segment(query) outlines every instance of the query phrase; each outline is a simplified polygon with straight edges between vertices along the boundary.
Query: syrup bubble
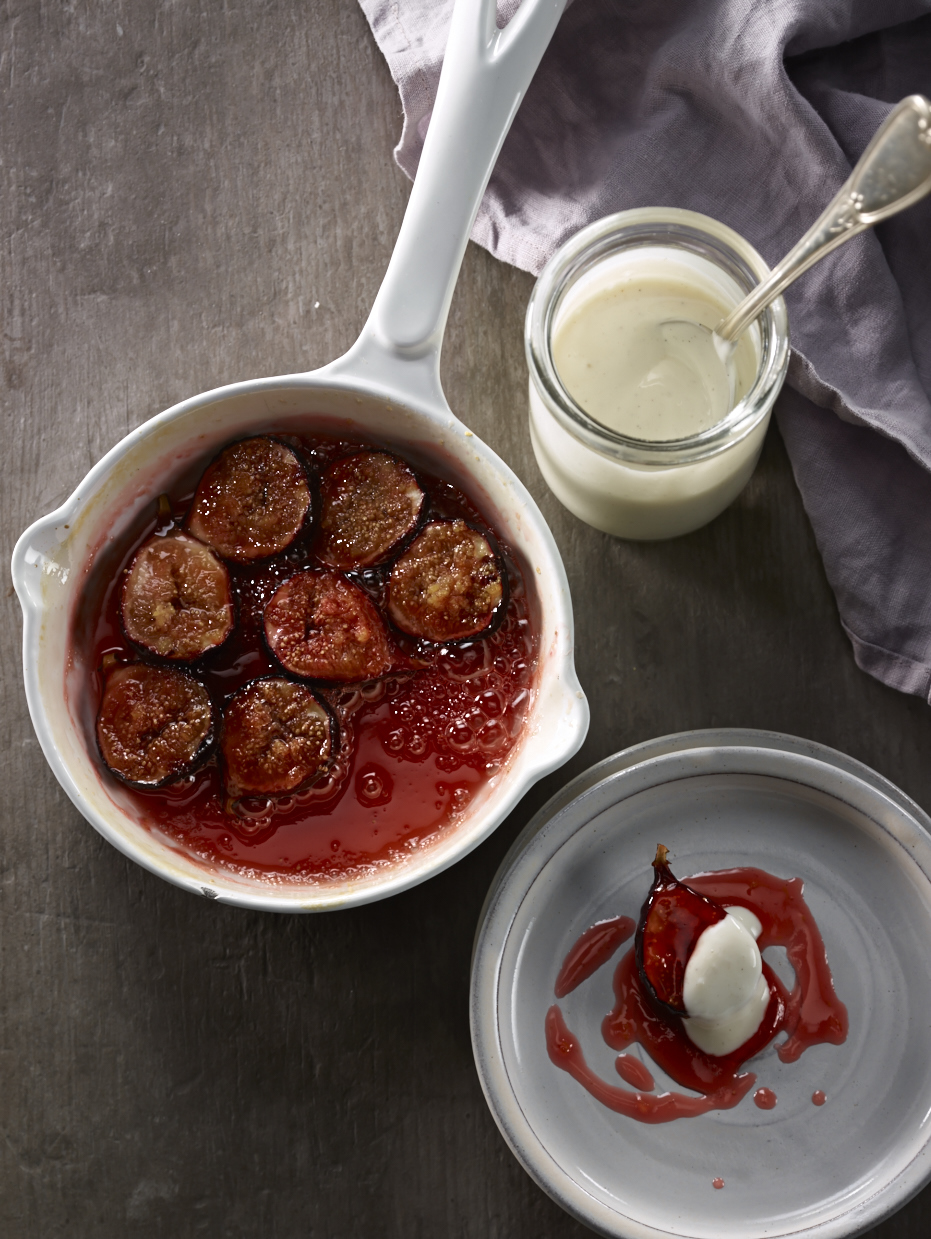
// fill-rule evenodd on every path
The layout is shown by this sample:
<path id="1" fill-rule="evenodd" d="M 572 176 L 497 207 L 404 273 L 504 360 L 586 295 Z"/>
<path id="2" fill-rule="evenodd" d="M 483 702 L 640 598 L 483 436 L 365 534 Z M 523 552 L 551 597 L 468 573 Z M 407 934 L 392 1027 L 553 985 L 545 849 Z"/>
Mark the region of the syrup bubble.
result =
<path id="1" fill-rule="evenodd" d="M 382 739 L 383 746 L 387 752 L 396 755 L 402 753 L 406 745 L 407 737 L 405 730 L 402 728 L 396 728 L 387 733 Z"/>
<path id="2" fill-rule="evenodd" d="M 488 718 L 496 719 L 504 712 L 504 704 L 498 692 L 490 689 L 480 694 L 478 701 L 478 712 Z"/>
<path id="3" fill-rule="evenodd" d="M 423 736 L 415 734 L 411 737 L 407 747 L 407 755 L 413 759 L 420 759 L 427 755 L 428 749 L 428 745 L 426 740 Z"/>
<path id="4" fill-rule="evenodd" d="M 355 792 L 358 802 L 366 807 L 375 807 L 388 803 L 391 798 L 393 790 L 393 780 L 386 770 L 376 764 L 368 764 L 357 772 L 355 783 Z"/>
<path id="5" fill-rule="evenodd" d="M 472 749 L 473 739 L 473 734 L 466 718 L 459 718 L 447 726 L 445 734 L 446 739 L 450 746 L 458 751 L 467 752 Z"/>
<path id="6" fill-rule="evenodd" d="M 501 748 L 509 739 L 507 731 L 498 720 L 492 720 L 483 727 L 478 735 L 478 742 L 483 750 L 488 753 L 494 752 Z"/>

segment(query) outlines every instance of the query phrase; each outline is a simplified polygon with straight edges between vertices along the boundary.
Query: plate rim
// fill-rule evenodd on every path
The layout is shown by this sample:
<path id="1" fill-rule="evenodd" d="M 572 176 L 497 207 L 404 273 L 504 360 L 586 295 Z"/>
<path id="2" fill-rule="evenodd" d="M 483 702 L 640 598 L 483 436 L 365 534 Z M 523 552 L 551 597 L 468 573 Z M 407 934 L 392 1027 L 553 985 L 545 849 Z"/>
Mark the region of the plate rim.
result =
<path id="1" fill-rule="evenodd" d="M 507 1145 L 534 1182 L 569 1214 L 608 1239 L 693 1239 L 685 1232 L 660 1229 L 617 1212 L 589 1194 L 563 1170 L 531 1127 L 511 1086 L 503 1058 L 498 1030 L 498 994 L 503 948 L 527 892 L 550 859 L 580 827 L 576 826 L 539 858 L 534 874 L 521 885 L 514 905 L 502 907 L 501 900 L 514 871 L 548 824 L 600 785 L 637 772 L 666 758 L 687 756 L 692 751 L 716 752 L 717 761 L 726 760 L 726 750 L 768 751 L 805 759 L 801 765 L 819 764 L 885 798 L 914 824 L 920 840 L 931 849 L 931 817 L 890 780 L 856 759 L 815 741 L 772 731 L 737 728 L 695 729 L 658 737 L 621 750 L 581 772 L 548 800 L 516 837 L 493 878 L 479 916 L 472 952 L 469 1010 L 473 1057 L 485 1100 Z M 894 1213 L 923 1188 L 931 1176 L 931 1131 L 908 1164 L 876 1191 L 833 1218 L 779 1234 L 777 1239 L 852 1239 Z M 931 872 L 918 864 L 930 886 Z M 488 938 L 496 930 L 497 947 Z M 694 773 L 721 773 L 720 769 Z"/>

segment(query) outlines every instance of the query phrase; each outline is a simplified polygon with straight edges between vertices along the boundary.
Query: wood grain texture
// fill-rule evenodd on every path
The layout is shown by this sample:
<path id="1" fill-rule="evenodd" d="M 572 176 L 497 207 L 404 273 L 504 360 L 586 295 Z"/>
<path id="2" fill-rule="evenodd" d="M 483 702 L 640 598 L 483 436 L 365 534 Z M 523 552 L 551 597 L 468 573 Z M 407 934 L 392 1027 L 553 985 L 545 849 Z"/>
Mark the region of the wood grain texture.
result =
<path id="1" fill-rule="evenodd" d="M 486 1110 L 473 1066 L 466 1020 L 470 948 L 485 891 L 506 848 L 533 811 L 572 774 L 627 744 L 685 728 L 728 725 L 774 728 L 820 740 L 867 762 L 931 807 L 931 716 L 925 703 L 894 694 L 855 669 L 778 436 L 772 432 L 759 470 L 736 505 L 704 531 L 665 545 L 622 544 L 580 525 L 547 492 L 532 459 L 527 428 L 521 322 L 532 280 L 470 246 L 452 311 L 443 366 L 450 403 L 526 480 L 550 521 L 568 568 L 577 613 L 579 673 L 594 708 L 590 738 L 571 766 L 538 786 L 491 840 L 448 873 L 386 904 L 307 920 L 245 913 L 195 900 L 134 867 L 100 839 L 68 803 L 40 756 L 21 689 L 18 604 L 6 589 L 0 659 L 5 695 L 0 730 L 4 795 L 0 883 L 0 1233 L 7 1239 L 208 1237 L 282 1239 L 534 1239 L 588 1234 L 549 1201 L 514 1162 Z M 65 497 L 95 460 L 131 428 L 176 401 L 226 381 L 309 368 L 339 355 L 353 340 L 373 299 L 402 216 L 408 185 L 390 160 L 401 117 L 392 82 L 353 0 L 208 0 L 202 7 L 168 0 L 1 0 L 0 18 L 0 311 L 3 477 L 0 502 L 4 555 L 24 526 Z M 917 1239 L 928 1234 L 931 1196 L 927 1191 L 872 1234 L 875 1239 Z"/>

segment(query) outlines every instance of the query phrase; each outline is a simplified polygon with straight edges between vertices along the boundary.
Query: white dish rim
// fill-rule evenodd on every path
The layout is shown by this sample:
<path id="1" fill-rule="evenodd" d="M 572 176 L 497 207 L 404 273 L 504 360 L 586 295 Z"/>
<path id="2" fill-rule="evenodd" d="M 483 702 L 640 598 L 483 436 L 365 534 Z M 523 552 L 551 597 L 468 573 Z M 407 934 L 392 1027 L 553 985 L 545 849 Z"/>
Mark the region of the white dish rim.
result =
<path id="1" fill-rule="evenodd" d="M 688 1239 L 684 1232 L 661 1230 L 614 1211 L 579 1188 L 552 1157 L 525 1116 L 507 1075 L 498 1028 L 498 998 L 501 962 L 509 929 L 536 876 L 580 826 L 561 832 L 553 824 L 566 809 L 610 778 L 635 776 L 657 760 L 694 753 L 720 759 L 727 750 L 767 751 L 785 754 L 832 769 L 854 788 L 857 784 L 885 798 L 913 821 L 916 841 L 931 859 L 931 817 L 893 783 L 857 760 L 817 742 L 772 731 L 735 728 L 720 728 L 677 733 L 652 739 L 613 754 L 577 776 L 543 806 L 514 841 L 494 877 L 480 915 L 473 948 L 470 993 L 470 1026 L 475 1064 L 486 1102 L 509 1148 L 536 1184 L 571 1215 L 607 1239 Z M 908 1165 L 867 1198 L 829 1220 L 781 1234 L 779 1239 L 850 1239 L 877 1225 L 903 1206 L 931 1180 L 931 1130 L 924 1144 Z M 709 765 L 696 773 L 720 773 Z"/>

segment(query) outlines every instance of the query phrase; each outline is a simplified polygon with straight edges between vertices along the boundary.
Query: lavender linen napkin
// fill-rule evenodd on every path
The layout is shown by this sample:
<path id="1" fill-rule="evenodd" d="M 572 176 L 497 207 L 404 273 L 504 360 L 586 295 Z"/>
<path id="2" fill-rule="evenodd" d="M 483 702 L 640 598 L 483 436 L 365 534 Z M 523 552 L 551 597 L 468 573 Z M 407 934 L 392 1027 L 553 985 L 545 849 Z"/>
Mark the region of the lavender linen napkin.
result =
<path id="1" fill-rule="evenodd" d="M 685 207 L 712 215 L 744 234 L 772 264 L 787 251 L 836 192 L 891 104 L 909 92 L 931 93 L 931 0 L 685 0 L 669 5 L 649 0 L 576 0 L 564 15 L 502 151 L 473 230 L 472 238 L 503 260 L 537 274 L 558 246 L 582 226 L 610 212 L 649 205 Z M 776 406 L 779 423 L 856 660 L 863 669 L 897 689 L 931 698 L 931 201 L 850 242 L 803 276 L 787 294 L 793 343 L 788 388 Z M 414 177 L 441 67 L 452 0 L 359 0 L 400 91 L 405 120 L 395 158 Z M 499 0 L 499 25 L 518 7 L 517 0 Z"/>

